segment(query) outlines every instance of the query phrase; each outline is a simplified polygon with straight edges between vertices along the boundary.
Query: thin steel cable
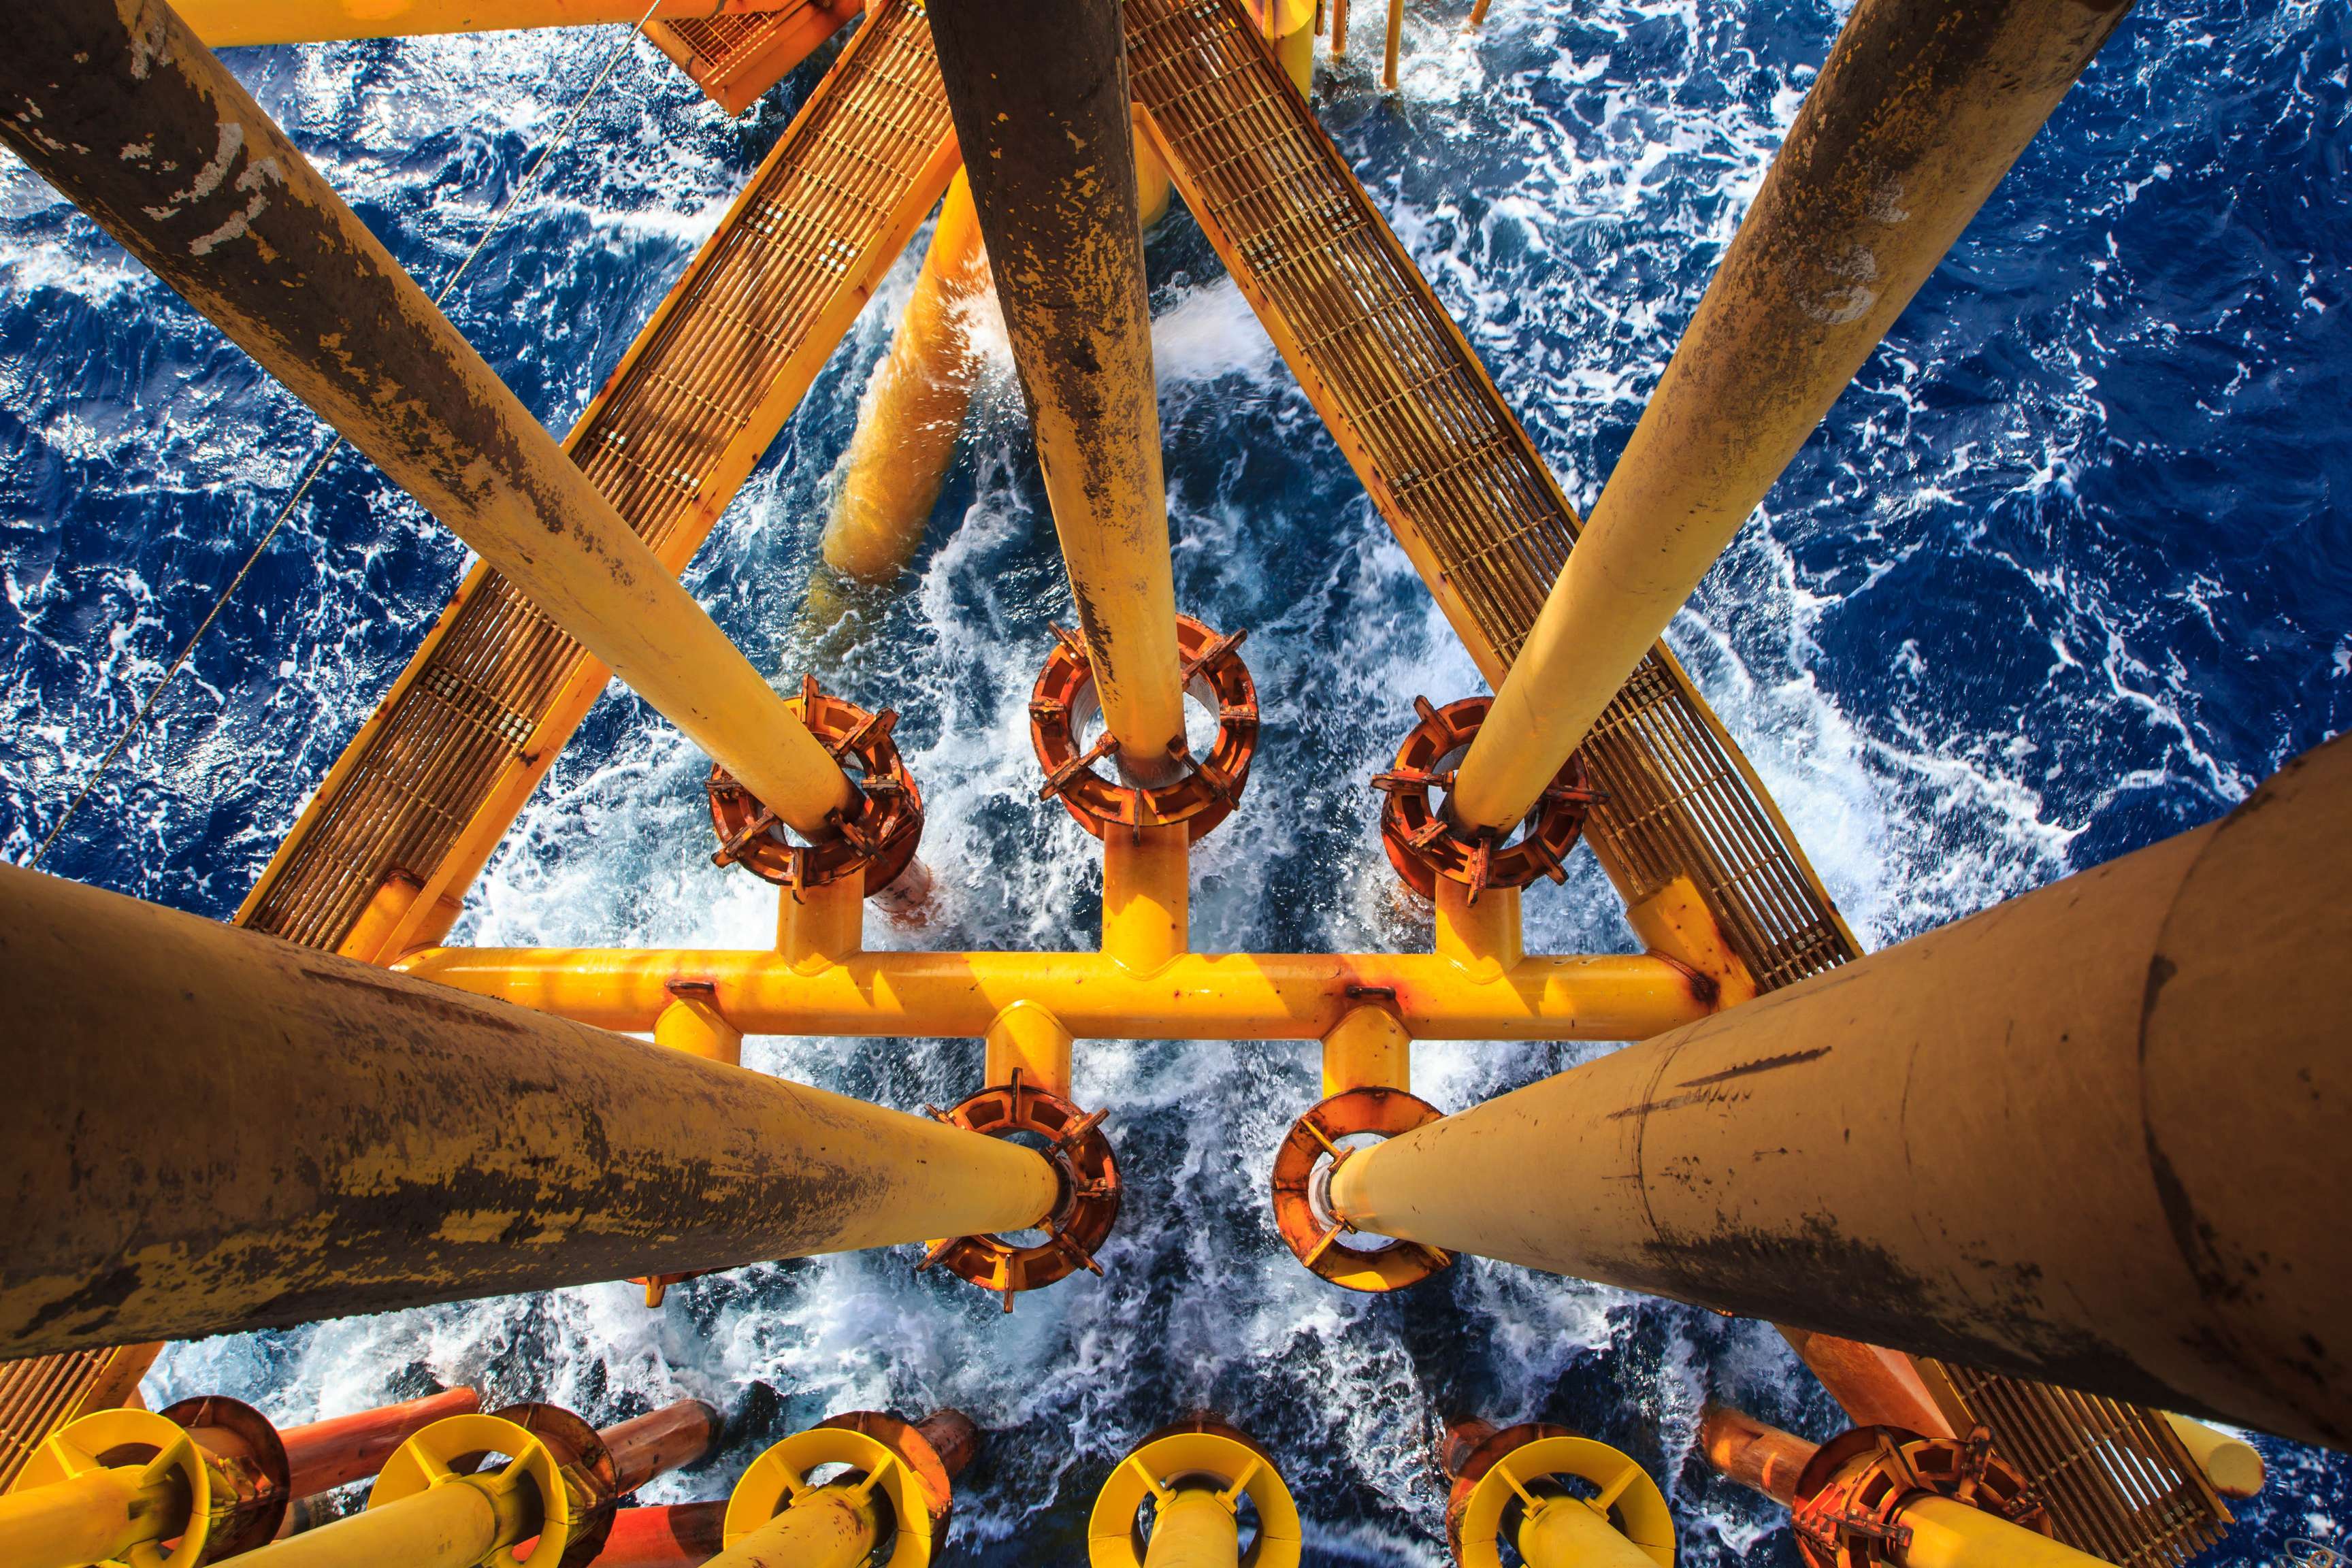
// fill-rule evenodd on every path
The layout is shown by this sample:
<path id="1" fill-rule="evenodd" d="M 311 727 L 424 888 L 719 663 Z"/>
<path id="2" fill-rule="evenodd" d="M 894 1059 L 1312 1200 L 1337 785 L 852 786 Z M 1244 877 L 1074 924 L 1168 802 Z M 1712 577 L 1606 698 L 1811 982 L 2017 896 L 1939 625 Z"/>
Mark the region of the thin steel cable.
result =
<path id="1" fill-rule="evenodd" d="M 89 775 L 41 844 L 21 865 L 36 869 L 114 763 L 143 727 L 160 699 L 191 660 L 196 649 L 336 451 L 345 443 L 337 434 L 320 452 L 167 671 Z M 467 254 L 433 298 L 436 309 L 441 306 L 514 210 L 552 153 L 567 140 L 585 109 L 644 28 L 662 0 L 652 0 L 627 35 L 607 56 L 594 77 L 574 103 L 558 132 L 532 162 Z"/>

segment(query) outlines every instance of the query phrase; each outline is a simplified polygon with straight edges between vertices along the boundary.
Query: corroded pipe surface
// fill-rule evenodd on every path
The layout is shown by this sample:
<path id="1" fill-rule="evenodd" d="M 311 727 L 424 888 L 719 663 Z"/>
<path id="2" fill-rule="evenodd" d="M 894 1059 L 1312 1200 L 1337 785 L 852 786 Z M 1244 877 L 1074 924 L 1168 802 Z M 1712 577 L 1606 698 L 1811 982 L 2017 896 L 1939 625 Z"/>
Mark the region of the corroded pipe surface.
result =
<path id="1" fill-rule="evenodd" d="M 827 814 L 854 801 L 847 777 L 773 690 L 228 71 L 161 0 L 61 5 L 44 0 L 0 0 L 10 47 L 0 53 L 0 139 L 218 326 L 640 695 L 804 836 L 828 833 Z"/>
<path id="2" fill-rule="evenodd" d="M 435 1302 L 1030 1226 L 1054 1206 L 1058 1180 L 1044 1157 L 1018 1145 L 529 1012 L 37 873 L 0 867 L 0 1061 L 10 1085 L 0 1123 L 0 1350 L 12 1356 L 145 1338 L 183 1338 Z"/>
<path id="3" fill-rule="evenodd" d="M 2352 936 L 2352 741 L 2339 740 L 2298 758 L 2224 819 L 1822 975 L 1357 1152 L 1329 1183 L 1335 1212 L 1359 1228 L 1497 1258 L 2336 1446 L 2352 1442 L 2352 1259 L 2335 1240 L 2352 1220 L 2352 1056 L 2343 1050 L 2339 970 Z"/>
<path id="4" fill-rule="evenodd" d="M 959 1410 L 949 1408 L 936 1412 L 916 1424 L 915 1430 L 931 1448 L 950 1482 L 959 1478 L 978 1453 L 982 1434 L 970 1416 Z"/>
<path id="5" fill-rule="evenodd" d="M 650 1029 L 679 980 L 709 984 L 716 1010 L 746 1034 L 980 1037 L 1014 1003 L 1033 1002 L 1077 1038 L 1322 1039 L 1375 993 L 1416 1039 L 1643 1039 L 1708 1015 L 1714 1004 L 1696 993 L 1689 973 L 1663 960 L 1637 955 L 1529 957 L 1483 978 L 1435 954 L 1182 954 L 1144 976 L 1105 953 L 858 952 L 835 964 L 799 969 L 788 955 L 764 951 L 500 949 L 432 949 L 402 961 L 402 972 L 609 1029 Z"/>
<path id="6" fill-rule="evenodd" d="M 604 1547 L 593 1563 L 593 1568 L 698 1568 L 722 1549 L 726 1501 L 718 1500 L 688 1504 L 618 1510 Z"/>
<path id="7" fill-rule="evenodd" d="M 719 1412 L 703 1401 L 688 1399 L 598 1431 L 616 1467 L 616 1495 L 626 1496 L 655 1478 L 672 1469 L 694 1464 L 709 1453 L 719 1429 Z"/>
<path id="8" fill-rule="evenodd" d="M 1139 783 L 1159 785 L 1175 776 L 1167 750 L 1184 737 L 1174 599 L 1120 7 L 1090 0 L 1034 0 L 1017 6 L 953 4 L 930 10 L 940 68 L 1014 357 L 1033 408 L 1041 464 L 1108 731 L 1119 742 L 1121 765 Z"/>
<path id="9" fill-rule="evenodd" d="M 174 8 L 206 44 L 215 47 L 636 22 L 646 11 L 646 0 L 184 0 Z M 805 0 L 659 0 L 651 20 L 704 19 L 720 16 L 770 11 L 802 5 Z"/>
<path id="10" fill-rule="evenodd" d="M 1794 1504 L 1798 1479 L 1820 1446 L 1728 1407 L 1709 1406 L 1703 1415 L 1698 1442 L 1709 1463 L 1728 1479 L 1787 1505 Z"/>
<path id="11" fill-rule="evenodd" d="M 447 1416 L 479 1413 L 478 1394 L 471 1388 L 459 1388 L 410 1401 L 286 1428 L 278 1434 L 289 1465 L 289 1491 L 297 1499 L 332 1489 L 378 1473 L 390 1455 L 419 1429 Z"/>
<path id="12" fill-rule="evenodd" d="M 1595 507 L 1462 766 L 1451 809 L 1464 825 L 1506 828 L 1526 814 L 2124 15 L 2129 0 L 1864 0 L 1855 7 Z"/>

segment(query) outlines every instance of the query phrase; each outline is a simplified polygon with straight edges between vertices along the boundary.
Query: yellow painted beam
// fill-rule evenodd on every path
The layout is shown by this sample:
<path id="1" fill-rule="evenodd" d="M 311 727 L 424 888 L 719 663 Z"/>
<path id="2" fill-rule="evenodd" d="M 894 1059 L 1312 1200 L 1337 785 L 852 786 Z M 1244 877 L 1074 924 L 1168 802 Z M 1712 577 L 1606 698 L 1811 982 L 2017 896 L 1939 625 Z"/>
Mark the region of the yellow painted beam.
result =
<path id="1" fill-rule="evenodd" d="M 598 1026 L 628 1031 L 647 1030 L 673 999 L 667 984 L 678 978 L 709 983 L 719 1012 L 746 1034 L 982 1037 L 1008 1006 L 1026 1001 L 1044 1008 L 1078 1038 L 1321 1039 L 1369 1000 L 1389 1007 L 1416 1039 L 1640 1039 L 1707 1015 L 1683 969 L 1648 956 L 1533 956 L 1482 980 L 1444 956 L 1417 954 L 1182 954 L 1145 976 L 1109 955 L 1080 952 L 861 952 L 837 964 L 802 968 L 778 953 L 759 951 L 450 948 L 416 952 L 398 966 L 402 972 Z"/>
<path id="2" fill-rule="evenodd" d="M 646 13 L 647 0 L 180 0 L 173 8 L 205 44 L 216 47 L 637 22 Z M 805 0 L 656 0 L 653 20 L 698 19 L 779 9 L 802 4 Z"/>

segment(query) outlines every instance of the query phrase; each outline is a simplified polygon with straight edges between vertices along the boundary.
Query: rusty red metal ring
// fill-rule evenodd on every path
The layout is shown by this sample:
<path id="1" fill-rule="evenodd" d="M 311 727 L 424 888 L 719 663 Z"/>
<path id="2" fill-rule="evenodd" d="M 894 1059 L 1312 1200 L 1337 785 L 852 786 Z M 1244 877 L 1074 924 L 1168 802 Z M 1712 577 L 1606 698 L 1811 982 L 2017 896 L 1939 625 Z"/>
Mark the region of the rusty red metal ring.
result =
<path id="1" fill-rule="evenodd" d="M 1391 770 L 1376 775 L 1371 784 L 1387 796 L 1381 814 L 1382 840 L 1389 858 L 1400 876 L 1425 899 L 1434 899 L 1436 878 L 1442 875 L 1468 888 L 1471 903 L 1488 887 L 1523 888 L 1541 876 L 1564 880 L 1564 862 L 1581 835 L 1590 806 L 1602 797 L 1591 787 L 1580 754 L 1572 754 L 1535 805 L 1517 837 L 1507 841 L 1498 835 L 1464 832 L 1439 811 L 1434 792 L 1451 785 L 1454 774 L 1444 767 L 1447 756 L 1469 745 L 1492 706 L 1492 698 L 1475 696 L 1437 708 L 1419 696 L 1413 701 L 1420 721 L 1400 748 Z"/>
<path id="2" fill-rule="evenodd" d="M 186 1431 L 202 1433 L 208 1447 L 216 1443 L 212 1507 L 215 1518 L 205 1542 L 205 1561 L 211 1562 L 253 1551 L 275 1539 L 291 1502 L 289 1461 L 275 1426 L 250 1405 L 228 1396 L 208 1395 L 179 1401 L 159 1413 Z"/>
<path id="3" fill-rule="evenodd" d="M 1246 633 L 1220 637 L 1196 618 L 1178 616 L 1179 650 L 1186 692 L 1218 714 L 1218 734 L 1208 758 L 1194 758 L 1180 736 L 1171 751 L 1183 775 L 1170 784 L 1147 789 L 1106 779 L 1092 764 L 1117 756 L 1117 742 L 1107 733 L 1091 747 L 1082 748 L 1077 738 L 1099 708 L 1084 637 L 1059 626 L 1053 627 L 1057 640 L 1033 690 L 1030 710 L 1032 744 L 1047 776 L 1040 798 L 1058 796 L 1078 824 L 1098 839 L 1109 825 L 1136 827 L 1187 823 L 1192 842 L 1200 839 L 1234 810 L 1244 789 L 1257 742 L 1259 722 L 1254 682 L 1236 651 Z"/>
<path id="4" fill-rule="evenodd" d="M 1798 1479 L 1791 1518 L 1799 1548 L 1810 1568 L 1874 1568 L 1898 1558 L 1909 1533 L 1896 1517 L 1904 1504 L 1924 1493 L 1948 1497 L 2049 1537 L 2053 1531 L 2053 1521 L 2021 1471 L 1991 1451 L 1990 1433 L 1979 1426 L 1966 1439 L 1931 1438 L 1895 1426 L 1864 1426 L 1848 1430 L 1819 1447 Z"/>
<path id="5" fill-rule="evenodd" d="M 1473 1490 L 1495 1465 L 1521 1447 L 1552 1437 L 1576 1436 L 1569 1427 L 1548 1423 L 1529 1422 L 1491 1431 L 1477 1442 L 1458 1468 L 1449 1490 L 1445 1513 L 1448 1542 L 1455 1563 L 1462 1562 L 1461 1527 Z"/>
<path id="6" fill-rule="evenodd" d="M 1344 1138 L 1362 1134 L 1393 1137 L 1440 1119 L 1440 1110 L 1402 1089 L 1365 1088 L 1344 1091 L 1321 1101 L 1296 1121 L 1276 1152 L 1272 1181 L 1273 1207 L 1279 1234 L 1300 1261 L 1319 1277 L 1348 1289 L 1380 1293 L 1411 1287 L 1452 1266 L 1452 1257 L 1436 1248 L 1404 1241 L 1381 1248 L 1353 1247 L 1341 1239 L 1346 1228 L 1318 1214 L 1312 1190 L 1318 1163 L 1328 1154 L 1336 1164 L 1349 1156 L 1339 1146 Z"/>
<path id="7" fill-rule="evenodd" d="M 1017 1245 L 987 1234 L 934 1240 L 917 1268 L 940 1264 L 966 1280 L 1003 1295 L 1004 1311 L 1012 1310 L 1014 1293 L 1055 1283 L 1080 1267 L 1099 1275 L 1102 1271 L 1093 1256 L 1109 1237 L 1120 1209 L 1120 1183 L 1111 1145 L 1099 1129 L 1103 1112 L 1083 1113 L 1069 1100 L 1024 1084 L 1017 1069 L 1011 1084 L 985 1089 L 946 1111 L 926 1107 L 936 1120 L 993 1138 L 1025 1132 L 1045 1141 L 1043 1151 L 1061 1178 L 1061 1199 L 1045 1222 L 1045 1240 Z"/>
<path id="8" fill-rule="evenodd" d="M 555 1458 L 570 1496 L 566 1502 L 574 1522 L 557 1568 L 586 1568 L 602 1552 L 613 1526 L 619 1495 L 617 1465 L 598 1431 L 582 1417 L 562 1407 L 541 1402 L 524 1402 L 494 1411 L 495 1416 L 520 1426 L 546 1444 Z"/>
<path id="9" fill-rule="evenodd" d="M 921 798 L 891 736 L 898 714 L 887 708 L 876 714 L 820 692 L 814 677 L 804 677 L 801 696 L 787 704 L 835 759 L 847 763 L 859 788 L 856 803 L 847 815 L 834 814 L 835 834 L 814 844 L 794 844 L 786 826 L 723 767 L 714 763 L 707 785 L 713 825 L 721 846 L 712 858 L 718 865 L 741 864 L 766 881 L 798 889 L 824 886 L 859 869 L 865 872 L 865 894 L 871 898 L 890 886 L 908 867 L 919 844 L 923 818 Z"/>

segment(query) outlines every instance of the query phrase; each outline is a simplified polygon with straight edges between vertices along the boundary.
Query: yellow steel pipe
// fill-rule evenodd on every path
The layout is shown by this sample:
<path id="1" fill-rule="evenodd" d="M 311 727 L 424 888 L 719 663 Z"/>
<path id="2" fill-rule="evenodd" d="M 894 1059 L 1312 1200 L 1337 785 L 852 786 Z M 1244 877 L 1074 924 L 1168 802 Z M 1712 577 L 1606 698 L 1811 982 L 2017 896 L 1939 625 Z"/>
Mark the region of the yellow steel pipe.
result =
<path id="1" fill-rule="evenodd" d="M 1461 766 L 1450 809 L 1462 825 L 1505 829 L 1523 817 L 2117 23 L 2129 0 L 1990 0 L 1957 7 L 1942 0 L 1859 0 L 1736 237 Z"/>
<path id="2" fill-rule="evenodd" d="M 1239 1523 L 1235 1509 L 1214 1489 L 1204 1485 L 1176 1488 L 1156 1501 L 1153 1527 L 1147 1544 L 1143 1568 L 1237 1568 L 1240 1563 Z"/>
<path id="3" fill-rule="evenodd" d="M 2249 1499 L 2261 1493 L 2266 1479 L 2266 1465 L 2259 1451 L 2247 1440 L 2200 1422 L 2168 1412 L 2164 1417 L 2218 1493 L 2232 1499 Z"/>
<path id="4" fill-rule="evenodd" d="M 944 198 L 925 258 L 885 361 L 864 404 L 846 458 L 847 472 L 822 541 L 822 556 L 834 572 L 859 585 L 887 585 L 905 569 L 919 546 L 961 432 L 978 368 L 970 338 L 971 301 L 990 286 L 987 258 L 966 174 L 956 174 Z"/>
<path id="5" fill-rule="evenodd" d="M 1119 7 L 1076 0 L 1031 0 L 1018 6 L 942 5 L 929 12 L 940 68 L 1016 364 L 1031 403 L 1041 466 L 1108 731 L 1118 742 L 1120 768 L 1140 784 L 1162 784 L 1179 772 L 1170 754 L 1184 735 L 1173 585 L 1139 222 L 1137 170 Z"/>
<path id="6" fill-rule="evenodd" d="M 1155 972 L 1189 948 L 1189 825 L 1180 823 L 1131 829 L 1110 827 L 1103 838 L 1102 952 L 1139 973 Z"/>
<path id="7" fill-rule="evenodd" d="M 89 1470 L 68 1479 L 20 1489 L 0 1497 L 0 1559 L 14 1568 L 78 1568 L 121 1560 L 140 1544 L 159 1541 L 185 1524 L 184 1508 L 175 1508 L 169 1482 L 143 1485 L 141 1466 L 119 1466 Z"/>
<path id="8" fill-rule="evenodd" d="M 711 1557 L 704 1568 L 862 1568 L 871 1555 L 879 1526 L 877 1510 L 869 1493 L 839 1486 L 828 1486 L 808 1492 L 766 1523 Z"/>
<path id="9" fill-rule="evenodd" d="M 1360 1152 L 1337 1167 L 1328 1194 L 1334 1214 L 1357 1228 L 1527 1265 L 2332 1445 L 2352 1443 L 2352 1260 L 2333 1239 L 2352 1218 L 2352 1057 L 2342 1049 L 2340 958 L 2352 945 L 2352 743 L 2340 739 L 2297 759 L 2224 819 L 1853 963 Z"/>
<path id="10" fill-rule="evenodd" d="M 635 22 L 646 12 L 646 0 L 183 0 L 174 8 L 206 45 L 215 47 Z M 657 0 L 651 20 L 691 20 L 781 9 L 803 4 L 805 0 Z"/>
<path id="11" fill-rule="evenodd" d="M 1045 1157 L 1013 1143 L 565 1022 L 47 876 L 0 866 L 0 1064 L 10 1084 L 0 1122 L 0 1356 L 281 1325 L 329 1316 L 1020 1227 L 1038 1223 L 1057 1201 L 1057 1177 Z M 672 999 L 657 984 L 643 1027 Z"/>
<path id="12" fill-rule="evenodd" d="M 814 837 L 855 797 L 845 774 L 755 669 L 228 71 L 168 6 L 60 5 L 43 0 L 0 0 L 12 41 L 0 57 L 0 137 L 518 587 L 540 613 L 571 635 L 797 830 Z"/>
<path id="13" fill-rule="evenodd" d="M 1517 1539 L 1520 1555 L 1528 1568 L 1658 1568 L 1654 1559 L 1612 1526 L 1605 1516 L 1577 1498 L 1549 1498 L 1524 1513 Z"/>
<path id="14" fill-rule="evenodd" d="M 1391 1010 L 1412 1037 L 1431 1039 L 1641 1039 L 1707 1015 L 1687 973 L 1660 959 L 1639 956 L 1531 957 L 1481 980 L 1444 957 L 1416 954 L 1182 954 L 1145 975 L 1107 954 L 1062 952 L 863 952 L 833 965 L 803 970 L 778 954 L 752 950 L 431 949 L 401 961 L 403 973 L 609 1029 L 648 1030 L 672 998 L 667 987 L 676 978 L 709 983 L 717 1011 L 745 1034 L 980 1037 L 1014 1003 L 1034 1003 L 1078 1038 L 1321 1039 L 1370 999 Z"/>
<path id="15" fill-rule="evenodd" d="M 364 1510 L 261 1547 L 242 1560 L 252 1568 L 474 1568 L 503 1547 L 514 1545 L 536 1532 L 538 1521 L 520 1510 L 521 1491 L 497 1489 L 486 1477 L 457 1477 L 409 1497 Z"/>

